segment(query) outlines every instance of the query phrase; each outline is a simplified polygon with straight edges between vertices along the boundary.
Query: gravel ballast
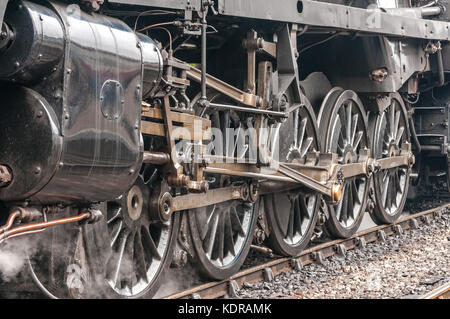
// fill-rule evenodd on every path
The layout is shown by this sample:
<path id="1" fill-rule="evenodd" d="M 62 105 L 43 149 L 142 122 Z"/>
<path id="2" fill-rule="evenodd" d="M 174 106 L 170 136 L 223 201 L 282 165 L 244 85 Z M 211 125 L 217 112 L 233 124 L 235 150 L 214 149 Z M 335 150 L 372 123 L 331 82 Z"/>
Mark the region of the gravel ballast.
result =
<path id="1" fill-rule="evenodd" d="M 388 237 L 386 242 L 372 243 L 367 245 L 365 249 L 360 249 L 348 251 L 346 257 L 336 256 L 326 259 L 324 265 L 313 264 L 304 267 L 300 271 L 286 272 L 276 276 L 272 282 L 250 284 L 246 283 L 243 288 L 239 291 L 238 296 L 244 298 L 408 298 L 415 298 L 450 280 L 450 214 L 445 210 L 440 217 L 433 221 L 429 226 L 423 225 L 419 229 L 405 231 L 403 237 L 396 236 Z"/>

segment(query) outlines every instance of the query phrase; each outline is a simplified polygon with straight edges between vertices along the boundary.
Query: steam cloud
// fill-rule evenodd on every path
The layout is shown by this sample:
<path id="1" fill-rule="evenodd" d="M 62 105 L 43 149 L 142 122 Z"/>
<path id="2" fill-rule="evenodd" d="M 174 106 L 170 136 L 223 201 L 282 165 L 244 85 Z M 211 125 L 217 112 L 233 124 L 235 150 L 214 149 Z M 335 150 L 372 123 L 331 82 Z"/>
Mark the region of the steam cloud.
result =
<path id="1" fill-rule="evenodd" d="M 36 248 L 34 244 L 29 240 L 25 239 L 15 239 L 8 242 L 4 245 L 0 246 L 0 280 L 7 282 L 13 281 L 18 275 L 24 267 L 27 259 L 27 251 L 31 254 Z"/>

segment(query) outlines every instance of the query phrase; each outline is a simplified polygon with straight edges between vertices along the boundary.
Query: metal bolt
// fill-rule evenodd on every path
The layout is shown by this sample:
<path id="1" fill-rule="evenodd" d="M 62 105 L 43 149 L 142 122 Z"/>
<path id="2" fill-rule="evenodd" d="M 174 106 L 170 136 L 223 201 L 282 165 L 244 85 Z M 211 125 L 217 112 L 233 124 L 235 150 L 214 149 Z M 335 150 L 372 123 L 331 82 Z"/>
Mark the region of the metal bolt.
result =
<path id="1" fill-rule="evenodd" d="M 40 118 L 43 116 L 43 111 L 41 110 L 39 110 L 36 115 L 39 119 Z"/>
<path id="2" fill-rule="evenodd" d="M 34 171 L 35 174 L 37 175 L 41 173 L 41 168 L 40 167 L 36 167 Z"/>

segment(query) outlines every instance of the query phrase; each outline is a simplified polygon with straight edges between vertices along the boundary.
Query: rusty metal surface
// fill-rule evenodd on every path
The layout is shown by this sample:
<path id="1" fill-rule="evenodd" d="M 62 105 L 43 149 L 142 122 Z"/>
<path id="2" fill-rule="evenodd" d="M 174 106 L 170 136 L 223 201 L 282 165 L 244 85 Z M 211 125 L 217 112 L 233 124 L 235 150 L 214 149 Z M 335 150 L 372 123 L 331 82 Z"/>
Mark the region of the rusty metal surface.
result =
<path id="1" fill-rule="evenodd" d="M 400 231 L 411 229 L 418 225 L 423 225 L 428 223 L 444 210 L 450 209 L 450 203 L 400 219 L 395 224 L 378 226 L 362 231 L 346 239 L 333 240 L 313 247 L 302 252 L 300 256 L 293 258 L 282 258 L 260 265 L 245 270 L 236 274 L 224 281 L 207 283 L 182 292 L 176 293 L 166 297 L 166 299 L 188 299 L 193 298 L 194 294 L 198 298 L 212 299 L 227 296 L 231 281 L 235 281 L 240 289 L 245 282 L 252 283 L 264 280 L 265 276 L 264 272 L 270 269 L 275 276 L 285 271 L 292 271 L 298 263 L 303 266 L 316 262 L 320 262 L 320 259 L 329 257 L 339 253 L 339 248 L 349 250 L 365 246 L 363 244 L 381 241 L 387 236 L 395 235 Z M 446 293 L 448 295 L 448 287 Z"/>
<path id="2" fill-rule="evenodd" d="M 7 185 L 12 179 L 11 173 L 10 173 L 8 168 L 6 166 L 2 165 L 0 165 L 0 187 Z"/>

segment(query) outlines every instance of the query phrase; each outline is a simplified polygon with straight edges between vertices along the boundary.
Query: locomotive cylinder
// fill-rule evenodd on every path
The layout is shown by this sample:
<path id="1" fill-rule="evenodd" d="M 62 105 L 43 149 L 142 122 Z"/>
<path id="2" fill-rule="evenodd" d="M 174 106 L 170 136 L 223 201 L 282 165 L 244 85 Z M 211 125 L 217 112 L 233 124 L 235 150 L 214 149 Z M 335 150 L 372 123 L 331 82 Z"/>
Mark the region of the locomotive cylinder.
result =
<path id="1" fill-rule="evenodd" d="M 0 200 L 9 201 L 29 200 L 41 204 L 77 204 L 103 201 L 122 194 L 129 189 L 137 177 L 143 161 L 143 141 L 140 131 L 141 103 L 143 98 L 151 98 L 159 86 L 163 70 L 162 56 L 155 42 L 143 35 L 137 35 L 128 25 L 117 19 L 93 13 L 85 13 L 77 6 L 47 1 L 45 6 L 26 1 L 9 2 L 2 29 L 5 36 L 0 39 L 0 89 L 3 100 L 0 110 L 0 163 L 11 171 L 12 181 L 0 188 Z"/>
<path id="2" fill-rule="evenodd" d="M 55 12 L 48 8 L 29 2 L 19 2 L 15 3 L 11 3 L 6 14 L 2 29 L 2 33 L 4 38 L 0 43 L 0 60 L 2 64 L 0 71 L 0 79 L 5 79 L 20 83 L 28 84 L 39 80 L 51 72 L 54 66 L 61 61 L 64 51 L 64 35 L 63 28 Z"/>

